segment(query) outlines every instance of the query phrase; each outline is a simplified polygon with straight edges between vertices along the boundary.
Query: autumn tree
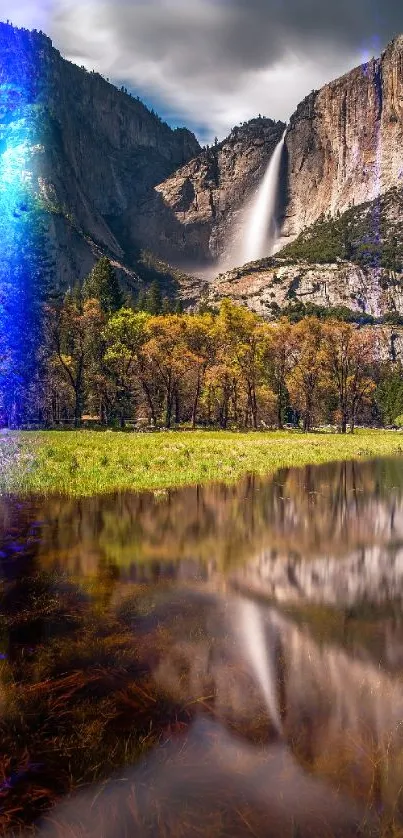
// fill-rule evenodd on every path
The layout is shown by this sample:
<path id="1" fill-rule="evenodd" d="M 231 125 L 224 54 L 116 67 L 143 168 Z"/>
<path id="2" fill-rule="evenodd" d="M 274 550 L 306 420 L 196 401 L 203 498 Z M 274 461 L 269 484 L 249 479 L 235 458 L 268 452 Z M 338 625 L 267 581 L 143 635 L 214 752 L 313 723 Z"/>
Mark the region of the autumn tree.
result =
<path id="1" fill-rule="evenodd" d="M 275 394 L 277 402 L 277 425 L 279 429 L 283 428 L 284 422 L 284 416 L 288 392 L 287 387 L 287 378 L 292 368 L 294 360 L 294 336 L 292 324 L 287 319 L 283 318 L 275 324 L 264 325 L 261 329 L 261 338 L 263 342 L 262 351 L 265 376 L 267 382 Z"/>
<path id="2" fill-rule="evenodd" d="M 257 316 L 244 307 L 237 306 L 229 300 L 223 300 L 217 320 L 217 327 L 221 335 L 221 345 L 225 347 L 225 351 L 228 359 L 232 364 L 235 373 L 238 374 L 245 388 L 246 394 L 247 410 L 245 418 L 245 423 L 247 426 L 249 417 L 254 428 L 258 427 L 258 412 L 257 389 L 262 379 L 263 369 L 262 344 L 260 328 L 260 322 Z"/>
<path id="3" fill-rule="evenodd" d="M 236 423 L 239 413 L 239 398 L 240 382 L 236 372 L 230 363 L 228 363 L 222 355 L 221 359 L 217 358 L 208 369 L 206 373 L 204 387 L 201 401 L 208 424 L 214 424 L 225 430 L 228 426 L 231 416 L 231 406 L 232 408 L 232 417 Z"/>
<path id="4" fill-rule="evenodd" d="M 311 317 L 300 321 L 293 329 L 293 345 L 290 349 L 290 367 L 286 376 L 286 380 L 291 402 L 302 418 L 304 431 L 309 432 L 313 426 L 313 421 L 323 415 L 322 400 L 326 392 L 330 387 L 330 379 L 327 371 L 323 327 L 317 318 Z"/>
<path id="5" fill-rule="evenodd" d="M 188 366 L 187 377 L 189 384 L 191 408 L 191 418 L 192 426 L 196 427 L 199 409 L 200 399 L 203 391 L 207 369 L 212 365 L 216 350 L 214 330 L 214 321 L 211 315 L 207 313 L 186 317 L 186 332 L 185 337 L 187 349 Z"/>
<path id="6" fill-rule="evenodd" d="M 136 312 L 129 308 L 123 308 L 110 317 L 103 331 L 103 337 L 105 341 L 105 362 L 114 382 L 115 398 L 115 407 L 118 413 L 121 427 L 124 427 L 125 419 L 125 414 L 132 400 L 134 384 L 134 380 L 139 363 L 141 351 L 147 336 L 147 329 L 148 315 L 144 312 Z M 152 400 L 150 404 L 152 414 L 154 414 L 154 408 Z"/>
<path id="7" fill-rule="evenodd" d="M 51 362 L 56 363 L 73 394 L 74 408 L 74 423 L 76 427 L 80 425 L 84 405 L 85 383 L 85 377 L 93 352 L 94 344 L 104 324 L 104 316 L 98 302 L 93 298 L 85 300 L 80 290 L 77 288 L 66 293 L 61 307 L 48 309 L 47 326 L 47 336 Z"/>
<path id="8" fill-rule="evenodd" d="M 187 370 L 189 351 L 186 342 L 186 326 L 184 316 L 172 315 L 151 317 L 148 324 L 148 338 L 143 348 L 143 355 L 148 366 L 149 375 L 155 380 L 163 393 L 164 409 L 164 423 L 167 428 L 171 427 L 173 414 L 178 422 L 180 418 L 180 403 L 182 382 Z"/>
<path id="9" fill-rule="evenodd" d="M 153 424 L 205 423 L 225 428 L 233 425 L 237 427 L 282 426 L 287 410 L 292 409 L 302 418 L 304 430 L 309 432 L 315 422 L 336 411 L 343 433 L 349 424 L 352 432 L 358 419 L 369 410 L 395 412 L 401 400 L 400 366 L 378 360 L 387 355 L 387 334 L 383 355 L 380 346 L 383 331 L 338 321 L 324 322 L 314 317 L 306 318 L 295 324 L 285 318 L 273 323 L 265 322 L 255 314 L 225 299 L 217 313 L 151 315 L 126 306 L 112 312 L 95 297 L 88 295 L 77 288 L 66 294 L 61 304 L 47 308 L 47 340 L 42 348 L 44 374 L 31 380 L 30 407 L 38 411 L 42 421 L 51 423 L 73 415 L 76 425 L 80 423 L 84 408 L 99 412 L 100 420 L 107 423 L 118 418 L 123 427 L 127 414 L 144 408 Z M 385 402 L 390 378 L 395 390 L 392 406 Z"/>
<path id="10" fill-rule="evenodd" d="M 350 420 L 351 431 L 354 431 L 358 410 L 361 404 L 370 398 L 375 389 L 375 385 L 370 376 L 371 365 L 375 362 L 377 340 L 375 332 L 371 329 L 359 329 L 352 324 L 337 322 L 332 322 L 324 326 L 324 330 L 326 349 L 326 361 L 331 378 L 337 393 L 341 432 L 345 434 Z"/>

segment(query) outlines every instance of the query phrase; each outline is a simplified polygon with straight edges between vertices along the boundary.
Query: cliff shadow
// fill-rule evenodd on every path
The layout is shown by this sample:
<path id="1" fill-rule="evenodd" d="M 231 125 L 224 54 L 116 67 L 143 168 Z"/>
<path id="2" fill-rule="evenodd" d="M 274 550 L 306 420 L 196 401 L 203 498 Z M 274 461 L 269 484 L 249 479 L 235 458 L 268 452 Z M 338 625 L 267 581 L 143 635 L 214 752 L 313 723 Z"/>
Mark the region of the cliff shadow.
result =
<path id="1" fill-rule="evenodd" d="M 276 204 L 276 218 L 278 230 L 281 231 L 285 221 L 288 203 L 289 183 L 289 154 L 286 141 L 284 143 L 280 164 L 279 179 Z"/>

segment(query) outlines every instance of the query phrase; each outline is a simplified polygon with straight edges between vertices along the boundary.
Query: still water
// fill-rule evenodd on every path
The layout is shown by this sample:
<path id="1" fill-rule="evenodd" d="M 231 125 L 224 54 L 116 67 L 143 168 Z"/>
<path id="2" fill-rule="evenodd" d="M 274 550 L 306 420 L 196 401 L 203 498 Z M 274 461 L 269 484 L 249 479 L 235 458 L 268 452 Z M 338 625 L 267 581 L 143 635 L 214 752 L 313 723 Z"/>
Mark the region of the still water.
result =
<path id="1" fill-rule="evenodd" d="M 214 485 L 158 493 L 126 494 L 78 500 L 1 498 L 0 507 L 1 544 L 0 685 L 0 824 L 3 835 L 39 833 L 44 836 L 146 836 L 266 836 L 276 838 L 303 836 L 399 835 L 403 822 L 403 459 L 284 470 L 265 480 L 249 476 L 233 487 Z"/>

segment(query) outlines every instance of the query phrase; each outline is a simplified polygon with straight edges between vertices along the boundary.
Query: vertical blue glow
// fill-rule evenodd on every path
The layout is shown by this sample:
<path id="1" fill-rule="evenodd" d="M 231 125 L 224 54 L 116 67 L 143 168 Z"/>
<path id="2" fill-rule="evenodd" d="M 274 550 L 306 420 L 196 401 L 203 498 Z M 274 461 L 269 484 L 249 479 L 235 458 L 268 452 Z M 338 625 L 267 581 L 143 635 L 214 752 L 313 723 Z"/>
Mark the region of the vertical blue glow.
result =
<path id="1" fill-rule="evenodd" d="M 0 23 L 0 424 L 17 427 L 27 421 L 33 408 L 29 394 L 38 368 L 36 364 L 40 338 L 40 265 L 41 259 L 37 220 L 38 214 L 33 189 L 31 163 L 38 132 L 35 108 L 35 82 L 39 73 L 35 57 L 37 53 L 30 32 L 15 29 L 9 25 Z"/>

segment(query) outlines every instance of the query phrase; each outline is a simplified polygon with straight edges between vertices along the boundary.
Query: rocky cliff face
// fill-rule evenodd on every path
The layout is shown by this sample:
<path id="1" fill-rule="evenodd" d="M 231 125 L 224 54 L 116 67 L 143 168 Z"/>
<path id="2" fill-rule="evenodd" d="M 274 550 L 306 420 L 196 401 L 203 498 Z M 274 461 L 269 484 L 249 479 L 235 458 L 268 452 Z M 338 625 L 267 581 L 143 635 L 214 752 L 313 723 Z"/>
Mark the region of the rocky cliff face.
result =
<path id="1" fill-rule="evenodd" d="M 403 185 L 403 161 L 401 151 L 403 139 L 403 35 L 391 43 L 381 57 L 357 68 L 308 96 L 299 106 L 291 118 L 286 140 L 282 177 L 283 227 L 283 245 L 323 215 L 331 217 L 352 207 L 379 200 L 380 196 Z M 152 238 L 160 254 L 173 259 L 187 258 L 199 263 L 222 258 L 228 245 L 229 232 L 236 232 L 237 215 L 260 180 L 284 128 L 282 124 L 256 120 L 244 128 L 236 129 L 226 141 L 181 169 L 156 188 L 157 198 L 148 208 L 142 224 L 142 236 Z M 381 214 L 374 205 L 374 222 L 382 223 Z"/>
<path id="2" fill-rule="evenodd" d="M 257 313 L 269 319 L 276 317 L 283 310 L 297 303 L 314 305 L 328 308 L 341 306 L 359 314 L 369 314 L 377 319 L 391 312 L 403 312 L 403 276 L 382 268 L 363 268 L 351 262 L 341 260 L 330 264 L 311 263 L 304 261 L 296 263 L 280 257 L 261 261 L 220 275 L 206 287 L 207 299 L 214 305 L 227 296 L 240 303 L 246 304 Z"/>
<path id="3" fill-rule="evenodd" d="M 224 254 L 230 237 L 236 235 L 237 224 L 241 223 L 241 211 L 249 197 L 260 182 L 273 152 L 284 131 L 285 124 L 264 118 L 258 118 L 234 129 L 226 140 L 204 151 L 156 187 L 153 200 L 144 206 L 144 211 L 138 220 L 138 235 L 141 241 L 152 242 L 153 249 L 165 259 L 199 266 L 213 263 Z"/>
<path id="4" fill-rule="evenodd" d="M 112 86 L 104 79 L 64 60 L 45 36 L 0 25 L 0 166 L 17 133 L 27 132 L 25 171 L 47 212 L 47 227 L 59 286 L 84 277 L 98 256 L 105 251 L 128 278 L 136 276 L 136 257 L 144 247 L 173 264 L 219 272 L 233 239 L 239 237 L 244 207 L 260 182 L 285 125 L 262 117 L 234 129 L 226 140 L 202 151 L 194 136 L 185 129 L 172 130 L 137 100 Z M 230 293 L 262 313 L 285 305 L 290 293 L 321 305 L 344 305 L 379 316 L 390 310 L 402 311 L 403 230 L 400 219 L 403 196 L 403 35 L 395 39 L 381 56 L 306 97 L 292 117 L 287 135 L 281 176 L 283 243 L 291 241 L 324 216 L 334 217 L 358 207 L 365 207 L 367 229 L 362 233 L 360 217 L 355 225 L 353 240 L 345 247 L 349 222 L 347 217 L 340 248 L 327 259 L 287 255 L 286 270 L 281 264 L 222 277 L 208 290 L 211 298 Z M 390 244 L 392 226 L 394 243 L 386 258 L 356 259 L 356 252 L 363 240 L 366 250 L 381 239 Z M 204 285 L 192 282 L 184 287 L 184 299 L 193 304 Z"/>
<path id="5" fill-rule="evenodd" d="M 403 314 L 403 189 L 392 188 L 381 197 L 352 208 L 333 219 L 318 221 L 301 232 L 297 239 L 282 249 L 277 255 L 221 274 L 208 285 L 204 291 L 211 303 L 216 304 L 225 296 L 229 296 L 267 318 L 276 317 L 282 311 L 297 307 L 317 306 L 327 308 L 344 308 L 361 315 L 382 318 L 386 315 Z"/>
<path id="6" fill-rule="evenodd" d="M 288 190 L 286 217 L 283 233 L 293 237 L 323 214 L 341 212 L 352 206 L 373 200 L 393 187 L 401 185 L 403 177 L 402 143 L 403 139 L 403 36 L 399 36 L 388 47 L 381 57 L 359 67 L 308 96 L 299 106 L 291 119 L 286 141 L 288 160 Z"/>
<path id="7" fill-rule="evenodd" d="M 138 100 L 112 86 L 98 74 L 90 73 L 64 60 L 46 36 L 0 24 L 0 154 L 6 154 L 15 138 L 15 126 L 19 125 L 20 139 L 27 144 L 24 168 L 48 213 L 49 229 L 59 285 L 84 276 L 99 252 L 106 251 L 118 261 L 124 261 L 132 243 L 131 228 L 136 212 L 156 185 L 201 150 L 195 136 L 185 129 L 172 130 Z"/>

